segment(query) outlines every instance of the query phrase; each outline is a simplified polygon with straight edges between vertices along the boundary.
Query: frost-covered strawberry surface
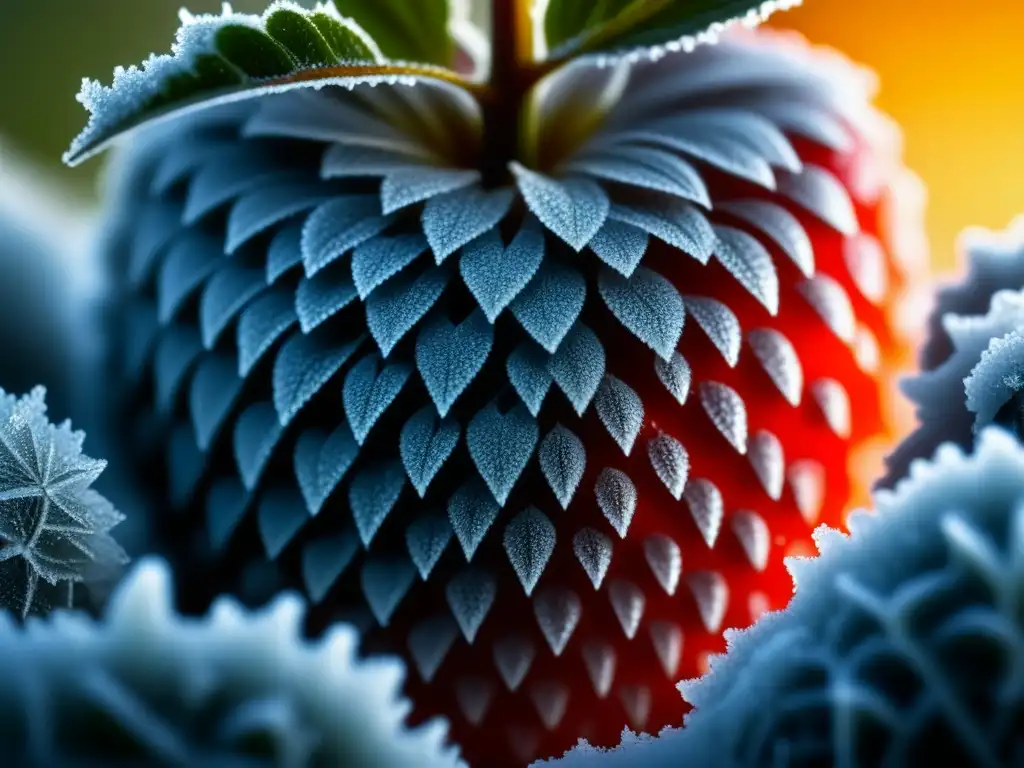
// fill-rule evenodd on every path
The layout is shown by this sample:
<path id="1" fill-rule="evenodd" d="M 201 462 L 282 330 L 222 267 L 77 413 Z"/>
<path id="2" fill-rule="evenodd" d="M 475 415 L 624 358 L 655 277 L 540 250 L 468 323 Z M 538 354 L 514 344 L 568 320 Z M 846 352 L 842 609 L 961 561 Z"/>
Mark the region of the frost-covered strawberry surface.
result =
<path id="1" fill-rule="evenodd" d="M 851 516 L 849 537 L 823 526 L 815 535 L 821 556 L 790 560 L 797 591 L 788 609 L 765 616 L 747 631 L 728 633 L 729 652 L 713 660 L 709 674 L 679 686 L 695 707 L 683 729 L 669 729 L 655 739 L 627 735 L 618 749 L 605 751 L 582 745 L 554 764 L 569 767 L 716 765 L 726 768 L 844 765 L 858 768 L 938 764 L 1003 767 L 1019 766 L 1024 756 L 1024 732 L 1020 727 L 1024 686 L 1017 671 L 1024 660 L 1024 622 L 1019 599 L 1024 568 L 1024 447 L 1002 427 L 987 427 L 968 454 L 952 443 L 943 444 L 932 458 L 918 460 L 893 491 L 878 491 L 873 511 Z"/>
<path id="2" fill-rule="evenodd" d="M 625 36 L 615 14 L 590 29 L 572 15 L 544 26 L 552 59 L 524 33 L 526 4 L 500 3 L 491 53 L 456 15 L 438 27 L 462 33 L 415 66 L 394 63 L 414 51 L 380 41 L 356 3 L 308 12 L 277 3 L 262 17 L 186 17 L 176 54 L 117 76 L 112 90 L 87 85 L 82 98 L 95 114 L 71 158 L 88 154 L 122 129 L 145 122 L 122 152 L 108 206 L 109 260 L 122 279 L 117 378 L 132 409 L 140 467 L 176 508 L 160 517 L 186 605 L 197 610 L 224 588 L 260 602 L 281 586 L 301 587 L 313 602 L 312 631 L 345 617 L 362 623 L 365 651 L 400 650 L 419 674 L 407 684 L 417 719 L 444 712 L 467 759 L 485 766 L 556 754 L 582 737 L 614 744 L 623 726 L 656 730 L 684 714 L 674 681 L 700 672 L 706 654 L 721 649 L 721 631 L 786 603 L 793 590 L 782 555 L 806 550 L 818 521 L 836 523 L 864 483 L 857 458 L 890 428 L 882 391 L 907 352 L 896 304 L 920 264 L 918 202 L 895 192 L 908 184 L 891 129 L 870 107 L 871 77 L 793 37 L 736 32 L 705 46 L 707 21 L 647 29 L 669 47 Z"/>

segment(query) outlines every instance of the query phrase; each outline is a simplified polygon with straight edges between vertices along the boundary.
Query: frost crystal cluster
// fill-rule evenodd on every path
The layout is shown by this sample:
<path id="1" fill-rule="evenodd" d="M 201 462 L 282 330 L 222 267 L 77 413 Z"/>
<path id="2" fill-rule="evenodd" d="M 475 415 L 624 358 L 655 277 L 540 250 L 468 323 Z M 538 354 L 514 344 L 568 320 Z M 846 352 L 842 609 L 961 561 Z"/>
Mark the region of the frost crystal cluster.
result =
<path id="1" fill-rule="evenodd" d="M 108 532 L 124 518 L 105 498 L 89 487 L 104 470 L 107 462 L 90 458 L 81 453 L 85 434 L 71 430 L 70 421 L 55 427 L 46 417 L 45 389 L 39 386 L 22 399 L 0 390 L 0 607 L 22 617 L 75 603 L 74 587 L 86 581 L 108 582 L 128 557 Z"/>
<path id="2" fill-rule="evenodd" d="M 1004 231 L 994 231 L 978 228 L 971 228 L 962 233 L 959 250 L 963 258 L 964 276 L 955 282 L 940 289 L 937 294 L 936 306 L 929 320 L 929 333 L 921 357 L 922 369 L 933 370 L 946 359 L 952 351 L 951 340 L 943 326 L 946 315 L 982 315 L 987 311 L 992 295 L 1001 290 L 1024 290 L 1024 214 L 1014 219 Z"/>
<path id="3" fill-rule="evenodd" d="M 281 768 L 455 768 L 462 765 L 452 749 L 442 747 L 447 727 L 439 721 L 411 730 L 402 725 L 409 704 L 400 697 L 403 666 L 393 658 L 362 662 L 356 657 L 357 633 L 349 626 L 339 626 L 313 645 L 301 639 L 302 601 L 295 595 L 283 596 L 259 613 L 249 613 L 231 599 L 217 600 L 207 617 L 185 620 L 174 613 L 170 573 L 164 561 L 149 558 L 136 565 L 119 586 L 100 622 L 71 612 L 33 620 L 24 628 L 0 620 L 0 664 L 5 682 L 0 697 L 0 727 L 6 764 L 24 766 L 261 766 Z"/>
<path id="4" fill-rule="evenodd" d="M 173 53 L 116 74 L 112 87 L 88 84 L 81 95 L 93 118 L 68 158 L 78 161 L 128 130 L 107 207 L 107 258 L 121 281 L 112 331 L 117 337 L 114 381 L 133 417 L 131 439 L 145 476 L 170 502 L 161 534 L 188 604 L 200 607 L 219 591 L 245 592 L 254 568 L 310 597 L 314 631 L 343 616 L 364 628 L 364 649 L 403 652 L 418 674 L 406 687 L 420 717 L 444 713 L 471 761 L 528 760 L 565 749 L 581 735 L 614 741 L 624 724 L 647 730 L 678 722 L 684 711 L 673 682 L 698 672 L 702 654 L 721 648 L 720 631 L 785 603 L 792 591 L 781 556 L 809 543 L 818 520 L 839 524 L 854 485 L 849 459 L 858 446 L 887 432 L 880 395 L 905 344 L 891 316 L 913 268 L 898 232 L 921 224 L 893 191 L 904 175 L 891 129 L 869 106 L 874 82 L 837 56 L 810 50 L 798 38 L 734 30 L 715 45 L 693 45 L 716 22 L 776 4 L 687 2 L 577 4 L 551 0 L 544 16 L 524 2 L 497 2 L 491 40 L 446 3 L 430 0 L 413 22 L 403 2 L 352 2 L 306 10 L 279 1 L 263 15 L 185 16 Z"/>
<path id="5" fill-rule="evenodd" d="M 882 484 L 890 486 L 905 474 L 913 459 L 930 456 L 941 442 L 951 441 L 966 449 L 970 447 L 977 431 L 995 422 L 1024 437 L 1024 256 L 1024 216 L 1000 234 L 970 229 L 963 238 L 966 248 L 968 273 L 961 283 L 942 289 L 931 322 L 931 332 L 922 354 L 922 372 L 902 382 L 901 387 L 916 407 L 919 426 L 887 459 L 889 471 Z"/>
<path id="6" fill-rule="evenodd" d="M 980 434 L 974 454 L 965 455 L 951 443 L 941 447 L 932 461 L 917 461 L 895 491 L 878 491 L 875 514 L 857 513 L 850 520 L 850 537 L 824 527 L 815 534 L 822 555 L 789 561 L 798 587 L 788 610 L 767 615 L 747 631 L 728 632 L 729 654 L 714 658 L 705 678 L 679 686 L 696 708 L 681 730 L 667 731 L 657 739 L 628 740 L 617 750 L 602 752 L 583 745 L 555 764 L 569 768 L 625 766 L 713 766 L 724 768 L 947 765 L 1013 767 L 1024 761 L 1024 678 L 1020 675 L 1024 654 L 1024 447 L 1004 430 L 989 427 Z"/>

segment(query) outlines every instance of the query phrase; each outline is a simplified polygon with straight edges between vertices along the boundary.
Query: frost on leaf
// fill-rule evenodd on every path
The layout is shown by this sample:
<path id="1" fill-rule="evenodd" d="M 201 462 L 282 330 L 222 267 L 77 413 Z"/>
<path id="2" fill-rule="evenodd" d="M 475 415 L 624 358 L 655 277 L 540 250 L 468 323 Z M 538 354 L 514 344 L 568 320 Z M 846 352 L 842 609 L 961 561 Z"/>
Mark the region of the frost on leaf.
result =
<path id="1" fill-rule="evenodd" d="M 595 54 L 602 61 L 625 57 L 629 60 L 658 59 L 670 52 L 693 50 L 699 43 L 715 43 L 727 25 L 738 22 L 754 27 L 776 12 L 800 5 L 803 0 L 614 0 L 598 3 L 584 3 L 577 0 L 549 0 L 543 21 L 545 41 L 551 58 L 559 59 L 577 54 Z"/>
<path id="2" fill-rule="evenodd" d="M 0 606 L 24 618 L 31 613 L 43 613 L 53 608 L 72 605 L 74 584 L 110 578 L 129 558 L 108 532 L 124 518 L 106 499 L 90 488 L 107 464 L 82 454 L 84 433 L 71 431 L 70 421 L 55 427 L 46 418 L 45 389 L 39 386 L 20 399 L 0 389 L 0 559 Z"/>
<path id="3" fill-rule="evenodd" d="M 86 79 L 77 98 L 90 113 L 88 125 L 73 142 L 63 159 L 70 164 L 77 164 L 99 152 L 120 135 L 154 119 L 298 88 L 331 85 L 352 87 L 360 83 L 413 82 L 422 79 L 459 83 L 458 75 L 433 63 L 409 64 L 390 61 L 369 33 L 354 19 L 342 15 L 333 2 L 319 3 L 310 10 L 288 0 L 275 0 L 262 16 L 235 13 L 226 2 L 220 15 L 180 12 L 181 23 L 170 55 L 151 55 L 142 65 L 116 69 L 110 86 Z M 342 7 L 367 6 L 372 13 L 355 14 L 376 29 L 376 16 L 386 14 L 386 6 L 399 7 L 397 2 L 345 2 Z M 387 47 L 392 53 L 409 48 L 400 40 L 389 39 Z M 435 59 L 442 53 L 416 50 Z M 391 26 L 392 37 L 401 30 Z"/>

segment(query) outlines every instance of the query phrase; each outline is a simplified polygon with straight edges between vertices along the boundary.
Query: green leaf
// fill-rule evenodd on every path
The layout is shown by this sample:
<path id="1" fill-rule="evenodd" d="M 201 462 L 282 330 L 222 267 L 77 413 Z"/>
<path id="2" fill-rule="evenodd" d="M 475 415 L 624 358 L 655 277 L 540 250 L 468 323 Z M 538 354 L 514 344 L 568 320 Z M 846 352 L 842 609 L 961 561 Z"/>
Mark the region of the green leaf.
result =
<path id="1" fill-rule="evenodd" d="M 242 82 L 242 76 L 240 72 L 221 56 L 216 54 L 202 54 L 197 56 L 193 63 L 193 68 L 198 79 L 209 87 L 224 87 L 238 84 Z"/>
<path id="2" fill-rule="evenodd" d="M 415 8 L 404 0 L 363 0 L 361 13 L 380 23 L 394 13 L 389 41 L 412 37 L 411 16 L 417 16 L 415 43 L 423 53 L 422 64 L 393 64 L 385 58 L 376 42 L 354 19 L 343 17 L 331 3 L 318 3 L 312 11 L 287 0 L 276 0 L 263 16 L 232 13 L 228 7 L 219 15 L 192 16 L 185 11 L 173 55 L 153 56 L 140 67 L 116 70 L 111 86 L 86 80 L 78 98 L 90 113 L 89 123 L 63 157 L 72 166 L 99 152 L 118 137 L 142 125 L 174 115 L 293 88 L 335 84 L 349 86 L 362 82 L 378 82 L 398 77 L 441 80 L 471 88 L 458 74 L 430 63 L 441 48 L 452 46 L 446 32 L 447 0 L 425 0 Z M 426 32 L 440 24 L 440 38 Z M 345 2 L 355 8 L 361 3 Z"/>
<path id="3" fill-rule="evenodd" d="M 337 57 L 342 60 L 365 60 L 374 58 L 374 53 L 368 45 L 340 21 L 326 13 L 317 11 L 312 15 L 311 20 Z"/>
<path id="4" fill-rule="evenodd" d="M 266 21 L 267 32 L 272 38 L 285 47 L 300 64 L 307 66 L 332 66 L 338 62 L 338 57 L 313 22 L 308 16 L 290 9 L 281 9 L 272 13 Z"/>
<path id="5" fill-rule="evenodd" d="M 238 69 L 218 53 L 198 55 L 193 65 L 193 71 L 169 75 L 161 85 L 159 93 L 150 100 L 150 109 L 156 109 L 189 99 L 195 94 L 207 90 L 216 90 L 240 84 L 242 80 Z"/>
<path id="6" fill-rule="evenodd" d="M 549 50 L 554 50 L 572 40 L 587 30 L 609 21 L 622 12 L 634 0 L 595 0 L 591 3 L 580 0 L 550 0 L 544 22 L 546 39 Z"/>
<path id="7" fill-rule="evenodd" d="M 798 5 L 799 0 L 627 0 L 550 0 L 544 23 L 549 58 L 560 59 L 582 54 L 639 55 L 655 50 L 695 44 L 715 25 L 746 17 L 753 13 L 753 18 L 763 20 L 771 13 Z"/>
<path id="8" fill-rule="evenodd" d="M 338 10 L 344 15 L 352 18 L 373 37 L 383 53 L 391 59 L 415 61 L 450 67 L 454 58 L 454 45 L 448 31 L 449 11 L 449 0 L 334 0 Z"/>
<path id="9" fill-rule="evenodd" d="M 217 52 L 244 74 L 251 78 L 265 78 L 284 75 L 294 70 L 298 63 L 286 49 L 265 32 L 242 25 L 228 25 L 221 28 L 215 36 L 215 47 Z"/>

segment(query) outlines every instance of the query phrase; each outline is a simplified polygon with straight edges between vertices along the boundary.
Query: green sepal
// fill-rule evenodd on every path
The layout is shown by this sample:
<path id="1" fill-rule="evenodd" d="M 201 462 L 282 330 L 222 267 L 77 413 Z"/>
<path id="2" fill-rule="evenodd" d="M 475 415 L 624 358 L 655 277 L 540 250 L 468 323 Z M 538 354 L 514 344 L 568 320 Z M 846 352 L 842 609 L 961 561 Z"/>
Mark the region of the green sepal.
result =
<path id="1" fill-rule="evenodd" d="M 280 9 L 271 14 L 266 21 L 266 31 L 271 37 L 287 49 L 300 65 L 312 67 L 317 66 L 332 66 L 337 63 L 337 57 L 331 47 L 310 19 L 294 10 Z"/>
<path id="2" fill-rule="evenodd" d="M 224 58 L 216 54 L 204 54 L 196 57 L 193 63 L 193 68 L 203 88 L 227 87 L 240 84 L 243 80 L 240 72 Z"/>
<path id="3" fill-rule="evenodd" d="M 147 109 L 157 109 L 163 106 L 187 100 L 202 92 L 225 88 L 239 84 L 243 79 L 238 70 L 218 54 L 207 54 L 196 57 L 192 72 L 184 72 L 168 77 L 164 83 L 159 94 L 147 103 Z"/>
<path id="4" fill-rule="evenodd" d="M 357 34 L 336 19 L 323 12 L 317 12 L 312 15 L 311 20 L 337 57 L 342 61 L 357 60 L 375 60 L 375 54 Z"/>
<path id="5" fill-rule="evenodd" d="M 89 123 L 64 155 L 65 162 L 74 165 L 103 150 L 113 141 L 140 126 L 210 106 L 254 98 L 292 88 L 321 87 L 329 83 L 348 86 L 398 77 L 439 80 L 469 88 L 473 85 L 451 70 L 431 64 L 429 57 L 401 63 L 387 61 L 374 40 L 354 19 L 341 16 L 333 5 L 320 3 L 311 11 L 286 0 L 278 0 L 261 16 L 233 13 L 226 3 L 221 15 L 193 15 L 183 12 L 183 26 L 172 54 L 151 56 L 143 65 L 116 69 L 113 83 L 107 86 L 86 79 L 78 98 L 90 113 Z M 453 47 L 447 33 L 447 0 L 443 0 L 443 12 L 436 14 L 439 0 L 424 0 L 431 13 L 416 20 L 420 32 L 433 26 L 443 30 L 440 40 L 429 41 L 435 52 Z M 370 16 L 377 18 L 395 10 L 393 0 L 379 6 L 372 0 Z M 401 38 L 410 28 L 397 26 L 393 33 Z"/>
<path id="6" fill-rule="evenodd" d="M 248 76 L 252 78 L 267 78 L 289 74 L 298 64 L 289 51 L 265 32 L 245 25 L 227 25 L 216 32 L 215 46 L 218 53 Z"/>
<path id="7" fill-rule="evenodd" d="M 550 0 L 544 23 L 546 41 L 550 57 L 558 59 L 587 54 L 628 55 L 665 47 L 684 39 L 697 37 L 717 24 L 745 17 L 752 12 L 766 16 L 775 11 L 799 4 L 798 0 L 777 0 L 774 8 L 761 0 L 597 0 L 591 3 L 580 0 Z"/>
<path id="8" fill-rule="evenodd" d="M 384 55 L 391 59 L 429 63 L 441 66 L 450 66 L 454 60 L 455 46 L 448 32 L 449 12 L 449 0 L 335 0 L 335 6 L 342 15 L 354 19 L 375 41 Z"/>
<path id="9" fill-rule="evenodd" d="M 550 0 L 544 23 L 546 42 L 549 50 L 553 51 L 564 45 L 583 33 L 615 17 L 634 1 L 632 0 L 594 0 L 588 3 L 581 0 Z"/>

